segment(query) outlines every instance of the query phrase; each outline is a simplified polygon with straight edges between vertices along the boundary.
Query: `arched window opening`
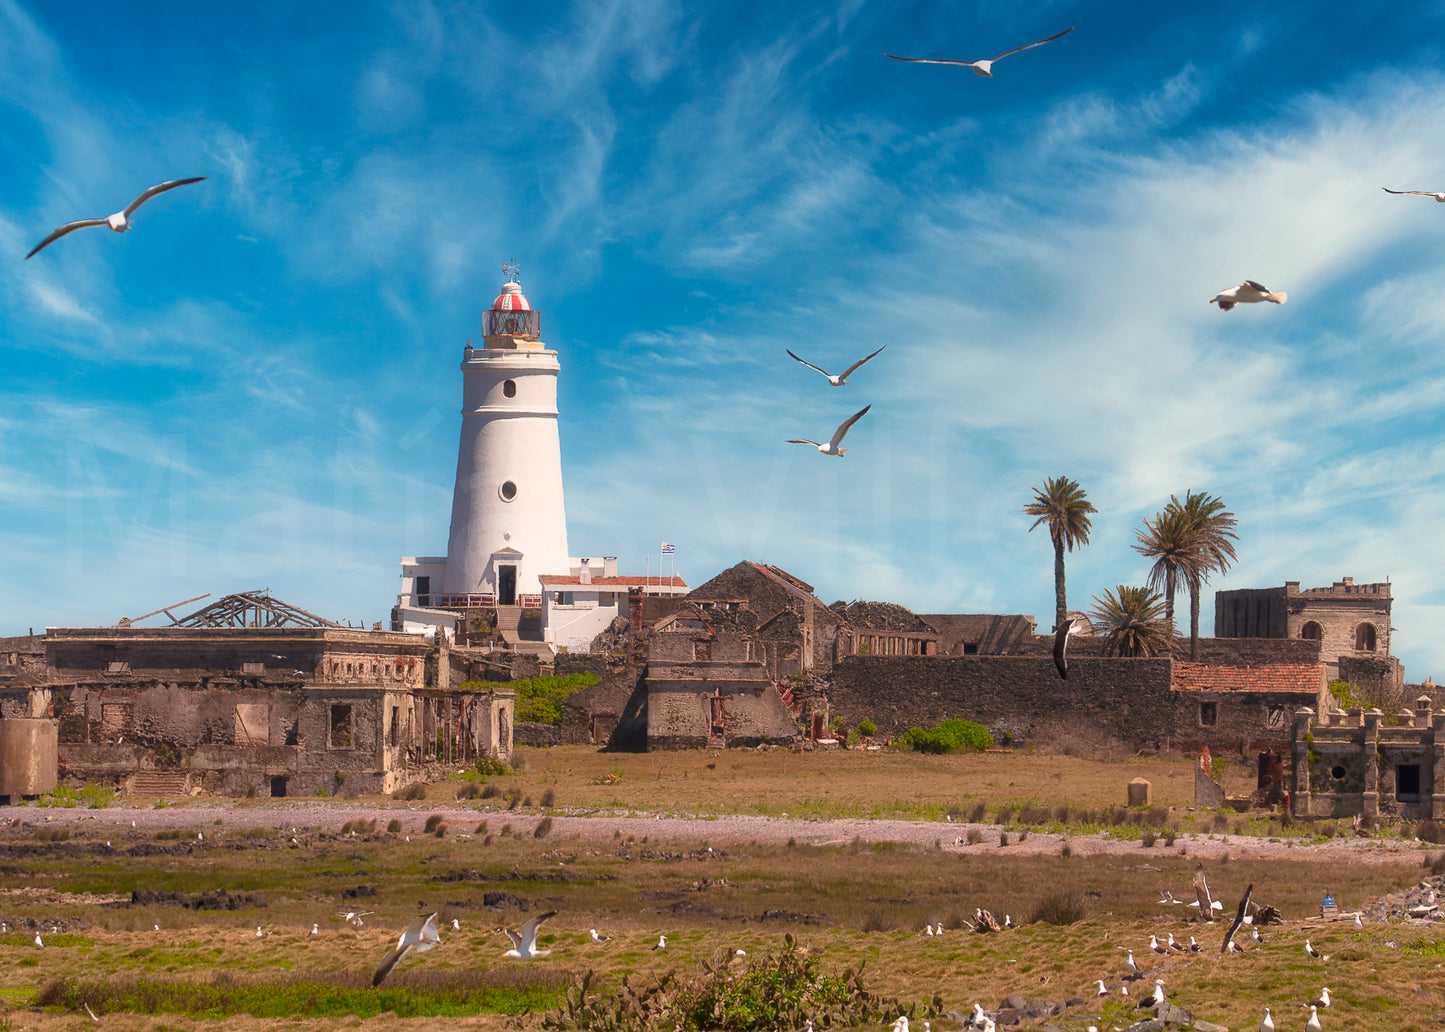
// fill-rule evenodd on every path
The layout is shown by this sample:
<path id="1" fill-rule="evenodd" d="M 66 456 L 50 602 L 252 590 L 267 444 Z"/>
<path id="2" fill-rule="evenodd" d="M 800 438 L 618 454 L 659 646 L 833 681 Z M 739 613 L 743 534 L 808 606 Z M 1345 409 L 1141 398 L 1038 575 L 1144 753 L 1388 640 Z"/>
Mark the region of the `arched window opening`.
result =
<path id="1" fill-rule="evenodd" d="M 1323 636 L 1323 629 L 1321 624 L 1315 621 L 1308 621 L 1300 627 L 1299 638 L 1307 640 L 1321 641 Z"/>
<path id="2" fill-rule="evenodd" d="M 1355 648 L 1359 651 L 1376 651 L 1376 632 L 1373 624 L 1367 622 L 1359 625 L 1356 630 L 1355 639 Z"/>

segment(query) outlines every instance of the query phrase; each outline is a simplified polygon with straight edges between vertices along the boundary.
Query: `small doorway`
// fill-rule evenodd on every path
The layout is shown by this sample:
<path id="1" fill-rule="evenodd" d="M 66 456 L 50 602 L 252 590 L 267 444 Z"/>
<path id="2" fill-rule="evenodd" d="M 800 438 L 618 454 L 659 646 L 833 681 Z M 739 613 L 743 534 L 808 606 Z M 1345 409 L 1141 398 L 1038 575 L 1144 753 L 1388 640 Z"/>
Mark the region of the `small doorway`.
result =
<path id="1" fill-rule="evenodd" d="M 714 739 L 725 739 L 725 700 L 721 697 L 714 697 L 711 701 L 711 720 L 710 737 Z"/>
<path id="2" fill-rule="evenodd" d="M 1401 802 L 1420 802 L 1420 766 L 1416 764 L 1402 764 L 1396 766 L 1396 799 Z"/>
<path id="3" fill-rule="evenodd" d="M 498 605 L 511 606 L 516 604 L 516 567 L 512 565 L 504 565 L 499 567 L 498 584 Z"/>
<path id="4" fill-rule="evenodd" d="M 281 798 L 286 796 L 287 777 L 283 775 L 270 776 L 270 795 L 274 798 Z"/>

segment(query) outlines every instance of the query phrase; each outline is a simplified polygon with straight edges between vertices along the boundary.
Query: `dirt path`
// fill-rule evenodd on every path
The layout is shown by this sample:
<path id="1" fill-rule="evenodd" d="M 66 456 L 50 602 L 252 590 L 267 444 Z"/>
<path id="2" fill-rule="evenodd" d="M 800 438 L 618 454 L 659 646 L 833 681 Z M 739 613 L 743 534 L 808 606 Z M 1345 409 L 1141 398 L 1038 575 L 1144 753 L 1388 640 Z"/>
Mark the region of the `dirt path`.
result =
<path id="1" fill-rule="evenodd" d="M 499 807 L 421 805 L 368 806 L 343 803 L 225 801 L 209 800 L 157 808 L 152 804 L 120 805 L 102 809 L 18 807 L 0 813 L 13 826 L 72 826 L 77 832 L 108 833 L 109 829 L 153 831 L 176 828 L 197 830 L 275 827 L 278 834 L 307 828 L 334 831 L 352 819 L 376 820 L 379 829 L 398 819 L 403 837 L 423 834 L 427 818 L 439 814 L 456 835 L 464 835 L 485 819 L 494 833 L 509 823 L 517 835 L 531 835 L 539 822 L 551 816 L 551 838 L 610 838 L 616 834 L 649 837 L 649 841 L 782 844 L 790 840 L 821 846 L 846 845 L 854 841 L 892 842 L 962 853 L 1000 850 L 1000 829 L 995 825 L 862 819 L 809 820 L 784 817 L 558 810 L 548 815 L 512 812 Z M 1332 861 L 1348 859 L 1352 863 L 1398 863 L 1424 857 L 1427 848 L 1418 842 L 1395 839 L 1338 838 L 1316 844 L 1238 836 L 1181 835 L 1173 847 L 1165 847 L 1161 838 L 1152 849 L 1135 840 L 1122 840 L 1103 835 L 1070 835 L 1008 832 L 1008 851 L 1014 855 L 1058 853 L 1066 842 L 1074 855 L 1161 855 L 1183 849 L 1196 858 L 1242 857 Z M 982 837 L 978 843 L 967 845 L 969 831 L 977 829 Z"/>

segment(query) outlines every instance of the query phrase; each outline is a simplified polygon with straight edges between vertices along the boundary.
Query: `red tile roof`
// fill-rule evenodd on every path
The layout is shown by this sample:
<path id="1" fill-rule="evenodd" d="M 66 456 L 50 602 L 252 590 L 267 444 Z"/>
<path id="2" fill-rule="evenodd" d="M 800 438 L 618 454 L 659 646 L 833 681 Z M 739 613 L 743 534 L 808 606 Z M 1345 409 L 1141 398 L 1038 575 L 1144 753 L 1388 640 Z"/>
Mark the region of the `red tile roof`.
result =
<path id="1" fill-rule="evenodd" d="M 547 587 L 580 587 L 597 586 L 620 587 L 664 587 L 687 588 L 684 579 L 677 576 L 663 577 L 619 576 L 607 577 L 594 575 L 588 584 L 584 584 L 578 576 L 564 575 L 541 575 L 539 579 Z"/>
<path id="2" fill-rule="evenodd" d="M 1319 664 L 1270 664 L 1250 667 L 1224 666 L 1185 662 L 1175 662 L 1172 686 L 1174 690 L 1194 691 L 1294 693 L 1311 697 L 1316 696 L 1323 682 L 1323 666 Z"/>

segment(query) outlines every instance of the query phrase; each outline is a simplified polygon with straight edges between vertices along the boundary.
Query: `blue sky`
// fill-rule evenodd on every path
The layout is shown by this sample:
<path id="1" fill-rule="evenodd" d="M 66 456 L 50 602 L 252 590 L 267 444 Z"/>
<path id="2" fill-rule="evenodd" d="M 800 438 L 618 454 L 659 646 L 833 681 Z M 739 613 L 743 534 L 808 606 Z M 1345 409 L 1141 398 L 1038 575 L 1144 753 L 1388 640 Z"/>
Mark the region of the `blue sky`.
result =
<path id="1" fill-rule="evenodd" d="M 0 631 L 116 621 L 195 594 L 259 588 L 339 620 L 384 621 L 396 596 L 398 557 L 445 550 L 460 417 L 460 352 L 513 257 L 562 363 L 561 424 L 571 552 L 618 555 L 627 573 L 673 541 L 678 572 L 695 585 L 744 557 L 781 564 L 833 598 L 892 600 L 919 611 L 1024 612 L 1052 623 L 1051 547 L 1018 510 L 1048 475 L 1078 478 L 1097 507 L 1092 544 L 1069 558 L 1070 606 L 1146 574 L 1132 543 L 1142 519 L 1188 488 L 1218 494 L 1239 517 L 1239 563 L 1210 587 L 1323 586 L 1343 576 L 1393 582 L 1395 646 L 1410 680 L 1444 676 L 1445 543 L 1441 531 L 1445 206 L 1379 189 L 1445 189 L 1445 7 L 1372 3 L 1164 5 L 1139 3 L 710 4 L 620 3 L 446 4 L 36 5 L 0 0 L 0 252 L 12 256 L 0 303 Z M 126 236 L 88 229 L 20 261 L 57 224 L 117 210 L 150 183 L 195 174 L 211 178 L 147 204 Z M 1074 25 L 1070 36 L 1000 62 L 991 81 L 958 67 L 899 64 L 880 52 L 978 59 Z M 1249 276 L 1290 295 L 1289 303 L 1219 311 L 1205 299 Z M 841 462 L 783 441 L 821 435 L 868 402 Z M 830 369 L 889 345 L 840 390 L 786 357 L 786 347 Z"/>

